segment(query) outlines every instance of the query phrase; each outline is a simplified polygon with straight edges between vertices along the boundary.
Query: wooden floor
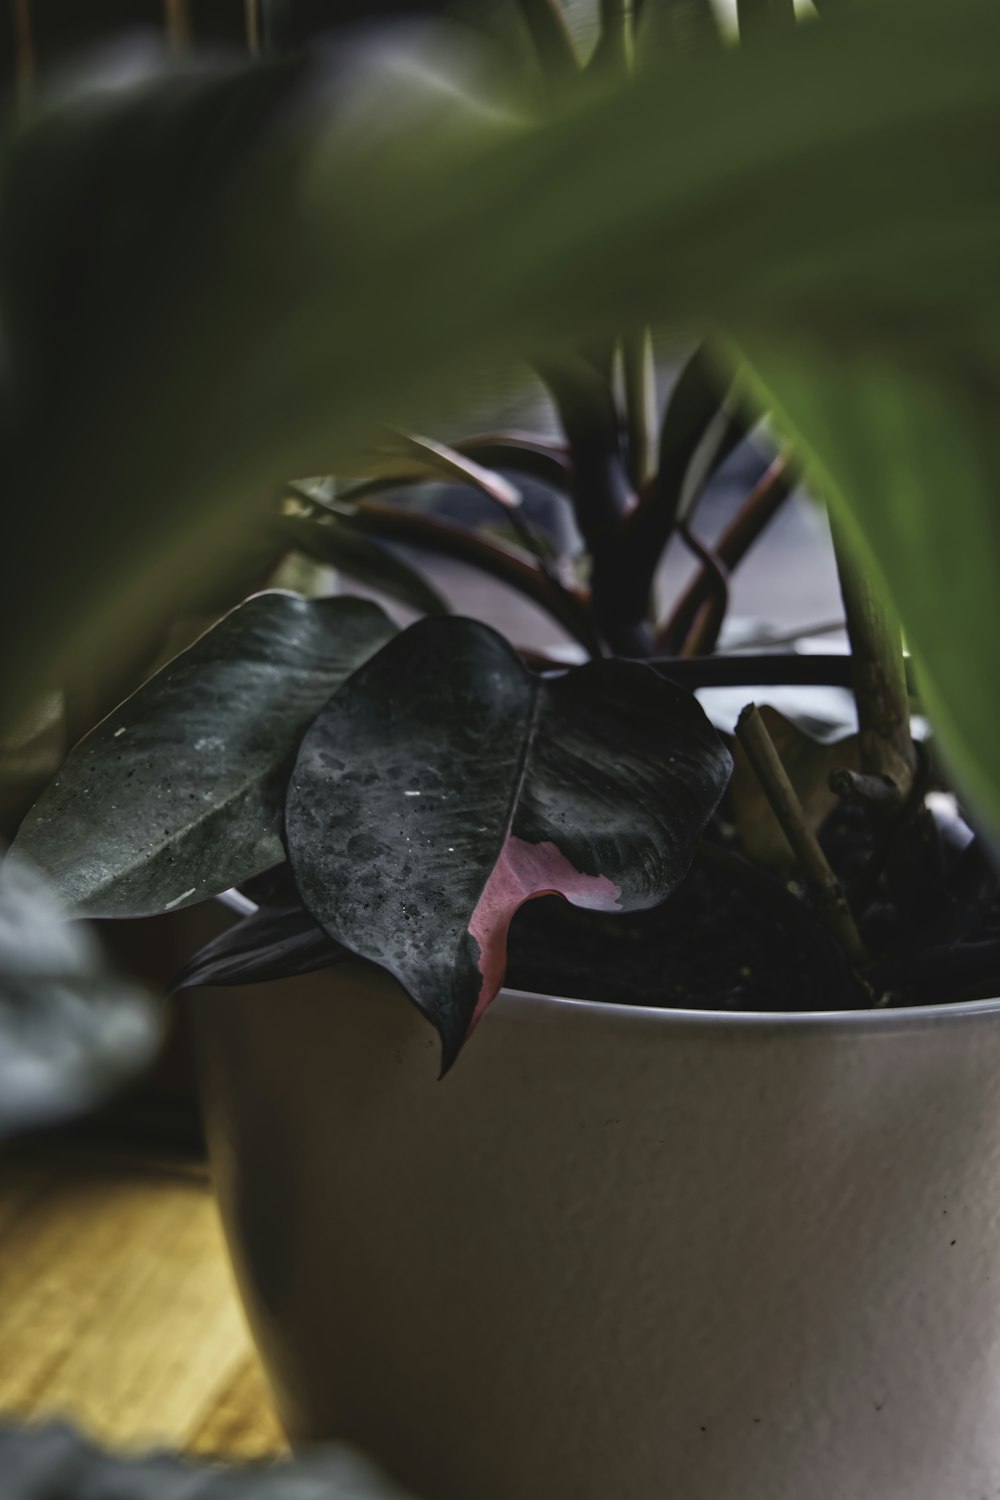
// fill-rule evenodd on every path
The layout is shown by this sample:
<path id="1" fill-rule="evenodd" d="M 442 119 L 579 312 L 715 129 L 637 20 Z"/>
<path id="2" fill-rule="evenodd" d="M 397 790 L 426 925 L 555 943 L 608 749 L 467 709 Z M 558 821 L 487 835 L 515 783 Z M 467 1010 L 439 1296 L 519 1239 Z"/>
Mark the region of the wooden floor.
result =
<path id="1" fill-rule="evenodd" d="M 284 1451 L 285 1443 L 275 1420 L 236 1296 L 206 1175 L 196 1168 L 171 1168 L 100 1156 L 35 1154 L 5 1159 L 0 1167 L 0 1417 L 68 1417 L 93 1437 L 119 1448 L 169 1447 L 218 1456 L 254 1458 Z"/>

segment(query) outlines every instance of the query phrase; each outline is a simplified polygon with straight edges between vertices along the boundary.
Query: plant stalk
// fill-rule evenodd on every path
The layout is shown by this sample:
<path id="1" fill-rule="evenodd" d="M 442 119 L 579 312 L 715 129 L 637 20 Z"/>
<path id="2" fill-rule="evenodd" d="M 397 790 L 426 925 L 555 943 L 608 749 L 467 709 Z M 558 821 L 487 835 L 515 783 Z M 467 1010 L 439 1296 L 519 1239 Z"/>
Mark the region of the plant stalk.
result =
<path id="1" fill-rule="evenodd" d="M 634 65 L 634 22 L 635 18 L 633 0 L 600 0 L 600 51 L 602 64 L 613 72 L 630 72 Z"/>
<path id="2" fill-rule="evenodd" d="M 739 512 L 715 544 L 714 552 L 721 565 L 731 574 L 781 508 L 793 489 L 795 481 L 787 456 L 775 460 L 755 486 Z M 703 567 L 681 598 L 670 617 L 657 632 L 657 645 L 669 652 L 681 654 L 689 636 L 699 628 L 699 613 L 710 608 L 716 585 L 711 569 Z"/>
<path id="3" fill-rule="evenodd" d="M 700 610 L 679 654 L 686 658 L 712 654 L 729 608 L 729 590 L 728 571 L 716 552 L 697 538 L 686 521 L 680 521 L 677 530 L 685 544 L 701 563 L 708 576 L 711 593 L 709 600 Z"/>
<path id="4" fill-rule="evenodd" d="M 356 514 L 342 517 L 344 524 L 360 532 L 455 558 L 494 576 L 532 600 L 559 622 L 591 655 L 598 654 L 599 644 L 594 633 L 589 596 L 585 590 L 565 585 L 541 573 L 534 561 L 503 545 L 436 517 L 372 502 L 359 506 Z"/>
<path id="5" fill-rule="evenodd" d="M 244 0 L 245 16 L 245 28 L 248 53 L 254 57 L 258 56 L 261 50 L 260 20 L 258 10 L 258 0 Z"/>
<path id="6" fill-rule="evenodd" d="M 890 779 L 897 786 L 900 799 L 908 794 L 916 772 L 917 760 L 910 728 L 910 711 L 902 637 L 898 624 L 876 594 L 838 526 L 830 522 L 851 650 L 852 684 L 857 706 L 862 769 L 867 776 Z"/>
<path id="7" fill-rule="evenodd" d="M 164 18 L 167 35 L 172 51 L 179 53 L 188 50 L 192 40 L 190 7 L 189 0 L 164 0 Z"/>
<path id="8" fill-rule="evenodd" d="M 736 734 L 772 810 L 795 856 L 818 915 L 843 948 L 854 965 L 859 967 L 867 961 L 868 956 L 837 878 L 806 819 L 801 803 L 755 704 L 750 704 L 743 710 L 736 728 Z"/>
<path id="9" fill-rule="evenodd" d="M 648 328 L 635 333 L 625 334 L 622 339 L 622 364 L 625 404 L 629 473 L 632 484 L 637 490 L 652 476 L 655 466 L 657 413 L 656 380 L 651 333 Z"/>

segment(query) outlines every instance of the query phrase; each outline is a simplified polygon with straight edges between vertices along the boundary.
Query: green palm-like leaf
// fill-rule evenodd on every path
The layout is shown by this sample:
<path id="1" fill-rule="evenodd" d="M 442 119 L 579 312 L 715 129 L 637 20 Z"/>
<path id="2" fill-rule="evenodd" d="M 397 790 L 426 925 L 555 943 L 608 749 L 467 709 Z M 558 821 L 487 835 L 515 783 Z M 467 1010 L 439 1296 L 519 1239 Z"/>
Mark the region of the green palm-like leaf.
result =
<path id="1" fill-rule="evenodd" d="M 752 48 L 649 64 L 634 77 L 562 92 L 545 120 L 483 104 L 472 88 L 436 87 L 426 58 L 411 73 L 372 54 L 351 71 L 353 98 L 291 117 L 286 75 L 257 72 L 193 84 L 181 81 L 56 118 L 13 148 L 3 198 L 2 305 L 14 391 L 5 474 L 21 540 L 6 549 L 1 584 L 9 652 L 4 680 L 11 705 L 61 653 L 68 620 L 97 647 L 110 650 L 124 620 L 167 607 L 176 567 L 211 558 L 223 521 L 283 474 L 327 471 L 334 457 L 363 447 L 369 422 L 435 430 L 431 409 L 485 356 L 530 353 L 658 320 L 676 334 L 723 330 L 755 368 L 896 603 L 921 668 L 926 696 L 960 781 L 1000 828 L 1000 780 L 993 770 L 999 725 L 990 655 L 998 621 L 995 399 L 1000 373 L 1000 169 L 1000 14 L 993 0 L 889 0 L 835 9 L 818 24 L 759 36 Z"/>

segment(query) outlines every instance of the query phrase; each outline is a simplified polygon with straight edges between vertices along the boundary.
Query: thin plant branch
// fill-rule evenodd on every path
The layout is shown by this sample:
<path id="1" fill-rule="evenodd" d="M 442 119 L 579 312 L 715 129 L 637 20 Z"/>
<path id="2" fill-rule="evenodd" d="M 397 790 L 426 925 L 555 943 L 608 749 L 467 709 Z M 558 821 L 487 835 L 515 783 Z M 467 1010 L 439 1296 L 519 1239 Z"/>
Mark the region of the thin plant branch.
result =
<path id="1" fill-rule="evenodd" d="M 343 515 L 344 522 L 364 533 L 455 558 L 490 574 L 530 599 L 550 615 L 592 655 L 598 654 L 600 649 L 590 617 L 588 590 L 577 586 L 572 587 L 542 574 L 530 556 L 441 519 L 374 502 L 366 502 Z"/>
<path id="2" fill-rule="evenodd" d="M 832 523 L 833 542 L 851 647 L 852 681 L 857 706 L 862 770 L 872 777 L 887 777 L 896 783 L 901 797 L 907 796 L 918 764 L 910 727 L 910 707 L 900 627 L 875 591 L 838 525 Z"/>
<path id="3" fill-rule="evenodd" d="M 728 573 L 732 573 L 780 510 L 795 486 L 794 472 L 787 456 L 781 456 L 772 463 L 751 491 L 740 510 L 715 543 L 714 554 Z M 703 567 L 683 595 L 668 619 L 657 631 L 656 642 L 661 649 L 678 654 L 683 650 L 688 637 L 696 627 L 699 612 L 709 604 L 713 593 L 714 583 L 710 569 Z"/>
<path id="4" fill-rule="evenodd" d="M 710 580 L 711 594 L 709 600 L 699 613 L 694 626 L 688 636 L 680 653 L 684 658 L 710 655 L 716 643 L 729 606 L 729 583 L 728 572 L 718 553 L 699 540 L 686 520 L 678 524 L 678 532 L 685 544 L 701 563 Z"/>
<path id="5" fill-rule="evenodd" d="M 657 411 L 656 378 L 651 334 L 647 328 L 636 333 L 623 335 L 621 346 L 629 474 L 634 487 L 639 490 L 651 477 L 655 460 Z"/>
<path id="6" fill-rule="evenodd" d="M 164 18 L 166 32 L 171 49 L 176 52 L 183 52 L 189 48 L 192 40 L 190 7 L 189 0 L 164 0 Z"/>
<path id="7" fill-rule="evenodd" d="M 795 856 L 804 882 L 818 915 L 843 948 L 852 963 L 859 967 L 867 961 L 868 956 L 838 880 L 807 821 L 801 804 L 756 705 L 750 704 L 744 710 L 736 726 L 736 736 L 779 824 Z"/>
<path id="8" fill-rule="evenodd" d="M 444 477 L 473 487 L 499 507 L 521 544 L 533 557 L 541 572 L 558 588 L 562 584 L 536 534 L 526 520 L 522 511 L 523 498 L 519 490 L 502 475 L 454 448 L 411 433 L 401 432 L 396 436 L 418 460 L 427 461 Z"/>
<path id="9" fill-rule="evenodd" d="M 244 0 L 245 16 L 245 26 L 247 49 L 250 55 L 255 57 L 259 55 L 261 50 L 261 42 L 258 6 L 258 0 Z"/>

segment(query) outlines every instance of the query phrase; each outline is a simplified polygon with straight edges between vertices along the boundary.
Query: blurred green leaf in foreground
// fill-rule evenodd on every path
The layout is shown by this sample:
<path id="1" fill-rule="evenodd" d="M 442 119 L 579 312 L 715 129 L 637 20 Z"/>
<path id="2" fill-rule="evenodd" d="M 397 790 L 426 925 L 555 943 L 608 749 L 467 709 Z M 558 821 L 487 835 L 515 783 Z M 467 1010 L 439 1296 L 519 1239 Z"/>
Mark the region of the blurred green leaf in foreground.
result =
<path id="1" fill-rule="evenodd" d="M 992 0 L 879 0 L 731 50 L 650 62 L 633 76 L 562 92 L 544 116 L 478 82 L 468 58 L 452 59 L 444 32 L 415 52 L 386 34 L 344 51 L 326 73 L 272 65 L 216 76 L 178 76 L 51 112 L 9 141 L 0 210 L 0 306 L 4 335 L 4 701 L 10 714 L 83 643 L 104 654 L 219 561 L 228 523 L 284 476 L 342 468 L 379 421 L 422 428 L 472 365 L 652 321 L 680 337 L 717 329 L 742 348 L 902 617 L 943 745 L 978 810 L 1000 829 L 1000 785 L 993 770 L 999 720 L 993 660 L 1000 539 L 993 497 L 1000 320 L 996 267 L 1000 260 L 1000 14 Z"/>

